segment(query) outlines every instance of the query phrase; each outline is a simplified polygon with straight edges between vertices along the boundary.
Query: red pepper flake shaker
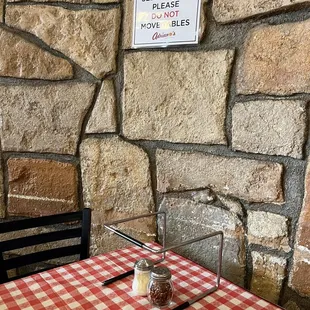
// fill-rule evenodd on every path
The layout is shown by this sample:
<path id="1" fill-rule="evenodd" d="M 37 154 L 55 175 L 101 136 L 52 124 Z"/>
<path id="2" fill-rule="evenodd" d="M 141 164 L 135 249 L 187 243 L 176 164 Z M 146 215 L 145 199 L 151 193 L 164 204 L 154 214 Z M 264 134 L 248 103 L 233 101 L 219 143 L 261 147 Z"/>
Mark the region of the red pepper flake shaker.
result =
<path id="1" fill-rule="evenodd" d="M 169 305 L 172 299 L 173 295 L 173 285 L 171 279 L 171 274 L 170 270 L 166 267 L 155 267 L 151 272 L 151 276 L 150 281 L 148 287 L 148 298 L 151 304 L 155 306 L 160 308 L 165 307 Z"/>

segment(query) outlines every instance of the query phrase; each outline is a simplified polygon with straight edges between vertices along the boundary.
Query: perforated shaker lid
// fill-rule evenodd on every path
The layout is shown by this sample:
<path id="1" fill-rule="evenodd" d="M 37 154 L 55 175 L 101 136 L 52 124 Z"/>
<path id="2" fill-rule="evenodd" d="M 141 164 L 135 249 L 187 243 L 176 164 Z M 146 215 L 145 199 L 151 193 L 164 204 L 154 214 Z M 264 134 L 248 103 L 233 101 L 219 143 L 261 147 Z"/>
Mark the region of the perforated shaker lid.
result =
<path id="1" fill-rule="evenodd" d="M 152 269 L 154 265 L 153 261 L 152 261 L 148 259 L 145 258 L 141 259 L 135 262 L 135 263 L 134 267 L 138 269 L 139 270 L 143 271 L 147 271 Z"/>
<path id="2" fill-rule="evenodd" d="M 158 280 L 167 280 L 171 278 L 171 274 L 170 270 L 166 267 L 162 266 L 163 267 L 157 267 L 153 268 L 152 272 L 151 273 L 151 278 Z"/>

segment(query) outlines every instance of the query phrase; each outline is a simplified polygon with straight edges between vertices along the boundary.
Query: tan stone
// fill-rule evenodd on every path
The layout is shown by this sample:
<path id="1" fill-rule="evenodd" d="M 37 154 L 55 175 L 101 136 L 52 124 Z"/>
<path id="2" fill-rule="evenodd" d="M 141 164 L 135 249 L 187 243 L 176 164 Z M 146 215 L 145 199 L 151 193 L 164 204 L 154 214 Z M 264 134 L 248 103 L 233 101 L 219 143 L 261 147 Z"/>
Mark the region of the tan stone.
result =
<path id="1" fill-rule="evenodd" d="M 288 220 L 286 217 L 268 212 L 258 211 L 248 211 L 248 239 L 249 243 L 260 244 L 264 246 L 282 250 L 286 252 L 289 252 L 291 248 L 289 247 L 288 240 Z"/>
<path id="2" fill-rule="evenodd" d="M 229 74 L 234 52 L 226 50 L 210 52 L 143 52 L 127 54 L 125 58 L 125 78 L 123 112 L 123 132 L 126 137 L 132 139 L 166 140 L 174 142 L 195 143 L 203 143 L 226 144 L 225 134 L 226 100 L 228 89 Z"/>
<path id="3" fill-rule="evenodd" d="M 4 0 L 0 0 L 0 22 L 3 22 L 3 18 L 4 6 Z"/>
<path id="4" fill-rule="evenodd" d="M 186 190 L 209 187 L 216 191 L 226 195 L 230 195 L 254 202 L 270 202 L 279 203 L 283 202 L 282 177 L 283 166 L 276 163 L 261 161 L 209 155 L 201 153 L 180 152 L 165 150 L 158 150 L 156 154 L 157 166 L 157 189 L 161 192 L 179 191 Z"/>
<path id="5" fill-rule="evenodd" d="M 4 29 L 0 28 L 0 75 L 3 76 L 34 79 L 41 79 L 56 80 L 73 78 L 73 69 L 70 63 L 66 60 L 55 56 L 33 44 L 24 40 L 23 38 Z"/>
<path id="6" fill-rule="evenodd" d="M 123 48 L 126 49 L 131 49 L 132 47 L 133 22 L 134 14 L 134 1 L 132 0 L 125 0 L 124 3 L 124 22 L 123 43 Z M 207 22 L 206 5 L 208 1 L 209 0 L 202 0 L 201 3 L 200 26 L 199 24 L 199 42 L 202 39 L 207 29 Z M 99 0 L 94 0 L 97 1 L 101 1 Z"/>
<path id="7" fill-rule="evenodd" d="M 248 152 L 289 156 L 297 158 L 302 158 L 303 152 L 303 145 L 305 141 L 306 131 L 306 103 L 301 101 L 281 100 L 278 101 L 270 100 L 264 101 L 254 101 L 242 103 L 237 103 L 234 107 L 232 113 L 232 145 L 233 149 Z"/>
<path id="8" fill-rule="evenodd" d="M 82 4 L 99 3 L 115 3 L 120 1 L 118 0 L 59 0 L 56 2 L 65 2 L 78 4 Z M 31 1 L 25 0 L 7 0 L 7 2 L 43 2 L 55 2 L 55 0 L 29 0 Z"/>
<path id="9" fill-rule="evenodd" d="M 159 210 L 166 212 L 167 218 L 167 244 L 176 244 L 179 242 L 202 236 L 211 232 L 220 230 L 224 232 L 224 243 L 222 273 L 224 277 L 240 285 L 244 285 L 245 265 L 245 241 L 243 224 L 239 218 L 232 212 L 210 205 L 184 198 L 179 198 L 165 197 L 161 203 Z M 216 272 L 216 268 L 218 259 L 218 252 L 219 236 L 194 243 L 175 250 L 180 254 L 197 262 L 201 265 L 211 269 Z M 162 239 L 162 221 L 159 225 L 159 234 Z"/>
<path id="10" fill-rule="evenodd" d="M 237 92 L 244 94 L 262 93 L 280 95 L 287 95 L 297 93 L 310 92 L 310 78 L 308 73 L 310 69 L 310 46 L 308 43 L 310 39 L 310 20 L 301 22 L 284 24 L 273 26 L 264 26 L 255 28 L 249 33 L 238 65 L 237 82 Z"/>
<path id="11" fill-rule="evenodd" d="M 116 132 L 116 99 L 113 81 L 107 80 L 102 83 L 101 89 L 92 112 L 86 128 L 86 133 L 95 133 L 112 132 Z"/>
<path id="12" fill-rule="evenodd" d="M 34 217 L 46 215 L 76 211 L 78 210 L 78 179 L 76 167 L 72 164 L 42 159 L 12 158 L 7 161 L 8 169 L 8 183 L 9 187 L 8 200 L 8 211 L 9 215 Z"/>
<path id="13" fill-rule="evenodd" d="M 25 85 L 21 86 L 0 86 L 0 134 L 2 150 L 7 151 L 44 152 L 67 154 L 75 154 L 80 133 L 84 117 L 88 109 L 91 104 L 94 93 L 94 85 L 86 83 L 58 83 L 45 86 L 29 86 Z"/>
<path id="14" fill-rule="evenodd" d="M 251 281 L 251 291 L 261 297 L 269 301 L 274 303 L 278 303 L 279 298 L 283 282 L 286 275 L 286 270 L 285 272 L 287 262 L 286 259 L 272 255 L 255 252 L 251 253 L 253 264 L 253 273 Z"/>
<path id="15" fill-rule="evenodd" d="M 310 297 L 310 277 L 304 276 L 310 273 L 310 209 L 310 169 L 309 158 L 308 160 L 307 167 L 305 176 L 305 180 L 304 199 L 302 209 L 301 211 L 297 228 L 295 245 L 293 261 L 293 265 L 291 271 L 289 281 L 289 286 L 295 290 L 301 295 L 306 297 Z"/>
<path id="16" fill-rule="evenodd" d="M 302 0 L 274 0 L 270 1 L 262 0 L 214 0 L 213 5 L 212 11 L 215 18 L 218 22 L 222 22 L 224 23 L 242 19 L 256 15 L 260 14 L 269 13 L 280 9 L 284 9 L 290 6 L 294 6 L 295 4 L 308 3 L 310 1 Z"/>
<path id="17" fill-rule="evenodd" d="M 84 199 L 85 206 L 89 207 L 95 210 L 109 213 L 118 212 L 125 214 L 137 214 L 146 213 L 153 210 L 153 204 L 149 170 L 149 161 L 146 153 L 141 149 L 116 137 L 104 139 L 87 139 L 82 142 L 80 149 Z"/>
<path id="18" fill-rule="evenodd" d="M 103 225 L 104 222 L 127 218 L 131 215 L 120 212 L 104 212 L 94 210 L 96 211 L 92 211 L 92 220 L 91 243 L 91 251 L 92 255 L 97 255 L 102 253 L 111 251 L 122 248 L 127 247 L 132 244 L 120 237 L 112 233 L 106 229 Z M 131 221 L 118 225 L 118 229 L 134 238 L 143 242 L 150 242 L 155 240 L 156 234 L 156 228 L 155 217 L 149 217 Z"/>
<path id="19" fill-rule="evenodd" d="M 25 5 L 27 6 L 8 6 L 6 10 L 6 23 L 10 26 L 32 33 L 41 39 L 53 48 L 63 53 L 74 61 L 83 68 L 87 70 L 97 77 L 100 78 L 107 74 L 116 70 L 116 59 L 120 18 L 120 12 L 118 8 L 107 10 L 68 10 L 60 7 L 39 5 L 33 6 Z"/>
<path id="20" fill-rule="evenodd" d="M 3 171 L 2 164 L 0 164 L 0 218 L 5 218 L 6 214 L 6 206 L 4 202 L 4 192 L 3 175 Z"/>
<path id="21" fill-rule="evenodd" d="M 80 148 L 84 205 L 93 209 L 92 236 L 92 253 L 98 253 L 115 249 L 129 244 L 119 237 L 112 236 L 103 226 L 105 222 L 123 218 L 127 218 L 134 215 L 144 214 L 154 211 L 154 204 L 152 196 L 151 183 L 149 171 L 149 161 L 146 153 L 141 149 L 124 141 L 117 137 L 111 137 L 113 138 L 99 139 L 90 138 L 83 141 Z M 123 231 L 141 240 L 153 240 L 157 229 L 153 218 L 146 218 L 136 224 L 126 223 L 121 227 Z"/>

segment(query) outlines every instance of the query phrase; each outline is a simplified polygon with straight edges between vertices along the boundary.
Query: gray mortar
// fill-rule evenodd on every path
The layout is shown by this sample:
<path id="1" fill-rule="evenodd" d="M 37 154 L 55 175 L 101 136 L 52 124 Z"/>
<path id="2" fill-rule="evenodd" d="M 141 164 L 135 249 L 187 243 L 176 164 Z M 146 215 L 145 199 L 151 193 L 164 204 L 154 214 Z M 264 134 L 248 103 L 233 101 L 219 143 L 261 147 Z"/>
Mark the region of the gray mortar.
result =
<path id="1" fill-rule="evenodd" d="M 212 2 L 207 4 L 207 30 L 201 43 L 197 46 L 169 47 L 163 50 L 184 52 L 201 50 L 206 51 L 222 49 L 235 49 L 236 53 L 233 68 L 230 79 L 230 89 L 228 97 L 226 128 L 226 133 L 228 140 L 228 146 L 216 145 L 180 144 L 163 141 L 136 141 L 123 139 L 142 148 L 146 151 L 150 159 L 152 187 L 157 209 L 162 199 L 162 195 L 156 191 L 156 166 L 155 151 L 159 148 L 182 151 L 192 151 L 224 156 L 245 158 L 282 163 L 285 168 L 284 180 L 285 196 L 285 203 L 281 205 L 241 202 L 246 210 L 260 210 L 280 214 L 290 219 L 290 246 L 294 248 L 294 239 L 296 232 L 297 223 L 302 205 L 304 186 L 304 179 L 306 163 L 306 158 L 309 154 L 310 139 L 308 134 L 306 138 L 305 150 L 303 160 L 293 159 L 288 157 L 264 155 L 231 151 L 231 112 L 235 103 L 256 100 L 285 98 L 310 101 L 310 94 L 298 94 L 282 97 L 264 95 L 260 94 L 250 95 L 236 95 L 236 66 L 247 33 L 253 28 L 263 24 L 278 24 L 302 21 L 310 18 L 310 5 L 300 5 L 263 15 L 253 17 L 240 21 L 227 24 L 220 24 L 215 22 L 211 12 Z M 119 41 L 119 50 L 117 58 L 117 74 L 107 74 L 109 79 L 114 79 L 117 102 L 117 133 L 123 137 L 122 124 L 122 107 L 123 103 L 122 92 L 124 84 L 124 54 L 136 52 L 135 50 L 123 50 L 123 41 L 124 23 L 121 17 L 121 27 Z M 51 48 L 41 40 L 32 34 L 17 30 L 0 23 L 1 27 L 16 33 L 54 55 L 68 60 L 74 66 L 74 79 L 67 82 L 89 82 L 97 84 L 97 94 L 101 81 L 76 64 L 63 54 Z M 56 154 L 18 153 L 5 151 L 2 155 L 2 163 L 4 168 L 8 158 L 13 157 L 45 158 L 74 163 L 79 167 L 79 152 L 74 156 L 68 156 Z M 288 258 L 290 269 L 292 262 L 292 252 L 286 253 L 273 250 L 257 245 L 247 245 L 247 275 L 246 284 L 248 288 L 252 274 L 250 253 L 254 250 L 261 252 L 268 253 Z M 283 290 L 280 304 L 285 304 L 289 299 L 293 300 L 304 309 L 310 309 L 310 299 L 301 297 L 296 293 L 287 287 L 287 279 Z M 108 9 L 120 6 L 123 18 L 124 12 L 121 0 L 120 4 L 89 4 L 85 5 L 64 3 L 50 4 L 45 5 L 55 5 L 74 10 L 91 9 Z M 41 85 L 50 84 L 52 81 L 43 81 L 1 77 L 0 85 L 18 85 L 22 84 Z M 85 128 L 95 101 L 96 95 L 92 105 L 84 121 L 79 143 L 87 137 L 106 138 L 112 134 L 85 134 Z M 7 169 L 4 169 L 4 189 L 6 198 L 8 193 L 7 178 Z M 79 188 L 80 206 L 83 206 L 81 186 L 81 176 L 79 172 Z M 20 4 L 10 3 L 6 5 L 39 5 L 39 3 L 25 2 Z M 187 197 L 189 192 L 170 194 L 176 197 Z M 153 49 L 139 49 L 140 51 L 156 51 Z M 246 217 L 242 216 L 243 222 L 246 226 Z"/>

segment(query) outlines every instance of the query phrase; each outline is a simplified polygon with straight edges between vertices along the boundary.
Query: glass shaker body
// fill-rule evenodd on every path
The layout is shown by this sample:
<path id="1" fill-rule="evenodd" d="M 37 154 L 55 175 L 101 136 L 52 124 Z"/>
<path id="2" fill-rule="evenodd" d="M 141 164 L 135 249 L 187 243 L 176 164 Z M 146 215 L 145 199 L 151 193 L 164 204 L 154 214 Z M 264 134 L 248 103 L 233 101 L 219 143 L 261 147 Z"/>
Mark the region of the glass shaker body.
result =
<path id="1" fill-rule="evenodd" d="M 160 308 L 168 306 L 172 300 L 174 288 L 171 279 L 171 275 L 170 270 L 166 267 L 157 267 L 152 270 L 151 275 L 150 281 L 148 287 L 148 293 L 147 291 L 149 301 L 152 305 Z"/>
<path id="2" fill-rule="evenodd" d="M 132 288 L 134 295 L 139 296 L 147 296 L 147 290 L 148 284 L 150 280 L 150 274 L 154 264 L 151 260 L 145 259 L 140 259 L 142 260 L 138 260 L 135 264 L 134 271 L 134 277 L 132 285 Z"/>

